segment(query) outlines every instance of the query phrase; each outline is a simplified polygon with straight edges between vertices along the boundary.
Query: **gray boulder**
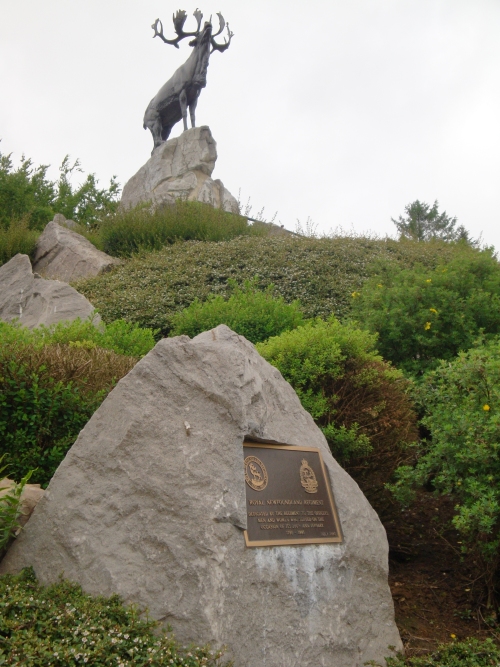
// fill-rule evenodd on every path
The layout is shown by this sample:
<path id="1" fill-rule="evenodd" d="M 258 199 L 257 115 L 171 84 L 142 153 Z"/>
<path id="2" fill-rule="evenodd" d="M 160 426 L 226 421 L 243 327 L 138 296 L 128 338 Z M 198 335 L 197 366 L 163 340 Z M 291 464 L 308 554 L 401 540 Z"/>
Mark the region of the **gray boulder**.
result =
<path id="1" fill-rule="evenodd" d="M 91 242 L 81 235 L 59 224 L 55 220 L 48 223 L 37 242 L 33 262 L 33 270 L 46 278 L 69 282 L 84 278 L 95 276 L 107 270 L 120 263 L 118 260 L 97 249 Z"/>
<path id="2" fill-rule="evenodd" d="M 216 143 L 207 125 L 186 130 L 179 137 L 168 140 L 155 149 L 152 156 L 146 163 L 125 185 L 122 193 L 121 204 L 122 208 L 130 208 L 144 202 L 151 202 L 154 207 L 172 204 L 178 198 L 205 202 L 216 208 L 221 208 L 232 213 L 239 213 L 238 202 L 224 186 L 222 182 L 211 178 L 217 158 Z"/>
<path id="3" fill-rule="evenodd" d="M 0 319 L 7 321 L 18 319 L 25 327 L 32 328 L 42 324 L 50 325 L 63 320 L 86 319 L 92 315 L 96 326 L 100 321 L 100 317 L 94 314 L 94 309 L 89 301 L 66 283 L 55 280 L 44 280 L 38 273 L 33 273 L 29 257 L 22 254 L 18 254 L 0 268 Z"/>
<path id="4" fill-rule="evenodd" d="M 32 564 L 42 583 L 54 582 L 62 572 L 92 594 L 120 594 L 126 600 L 148 608 L 151 616 L 172 627 L 180 642 L 210 642 L 217 646 L 225 644 L 237 667 L 356 667 L 391 654 L 390 646 L 401 649 L 388 582 L 388 546 L 384 528 L 357 485 L 332 457 L 324 437 L 280 373 L 259 355 L 252 344 L 222 325 L 191 340 L 185 336 L 163 340 L 119 382 L 87 424 L 55 474 L 29 522 L 0 565 L 0 573 L 13 572 Z M 243 533 L 247 523 L 243 453 L 244 438 L 320 448 L 329 473 L 344 534 L 343 544 L 246 548 Z"/>
<path id="5" fill-rule="evenodd" d="M 53 223 L 54 222 L 69 229 L 77 229 L 79 225 L 74 221 L 71 219 L 66 219 L 64 215 L 60 213 L 58 213 L 54 215 Z"/>

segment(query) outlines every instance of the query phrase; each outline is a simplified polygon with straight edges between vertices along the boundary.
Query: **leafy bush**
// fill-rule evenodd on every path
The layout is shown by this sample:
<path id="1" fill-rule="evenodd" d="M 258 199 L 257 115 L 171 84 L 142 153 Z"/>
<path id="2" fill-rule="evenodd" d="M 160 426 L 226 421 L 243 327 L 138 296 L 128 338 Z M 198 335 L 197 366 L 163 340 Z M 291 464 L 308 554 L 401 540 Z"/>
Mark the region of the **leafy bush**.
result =
<path id="1" fill-rule="evenodd" d="M 155 667 L 222 667 L 221 651 L 211 651 L 209 646 L 199 647 L 181 647 L 172 635 L 156 632 L 156 622 L 142 619 L 139 610 L 132 606 L 124 606 L 117 594 L 107 598 L 102 596 L 94 597 L 84 594 L 78 585 L 63 580 L 51 586 L 42 587 L 37 582 L 32 568 L 23 570 L 19 575 L 5 575 L 0 578 L 0 627 L 0 665 L 23 665 L 27 667 L 66 667 L 85 664 L 91 667 L 138 667 L 148 665 Z"/>
<path id="2" fill-rule="evenodd" d="M 33 471 L 29 471 L 22 479 L 19 483 L 16 483 L 12 486 L 0 486 L 0 559 L 2 558 L 11 540 L 14 538 L 21 527 L 18 521 L 21 510 L 21 495 L 25 486 L 29 480 Z M 1 465 L 5 457 L 5 453 L 0 456 L 0 481 L 9 465 Z"/>
<path id="3" fill-rule="evenodd" d="M 386 241 L 358 238 L 313 239 L 292 237 L 258 238 L 240 237 L 230 241 L 218 243 L 187 242 L 174 244 L 159 251 L 131 259 L 112 271 L 75 285 L 96 307 L 106 322 L 121 318 L 161 331 L 165 337 L 171 331 L 173 314 L 191 304 L 197 298 L 204 302 L 211 293 L 229 297 L 231 292 L 230 279 L 241 284 L 256 277 L 256 287 L 265 290 L 272 283 L 275 287 L 275 296 L 282 296 L 287 304 L 299 299 L 306 317 L 344 316 L 350 312 L 353 291 L 358 291 L 371 272 L 375 260 L 385 258 L 391 264 L 408 267 L 418 262 L 431 268 L 454 257 L 476 255 L 478 251 L 438 242 L 427 243 Z"/>
<path id="4" fill-rule="evenodd" d="M 93 238 L 91 234 L 87 237 L 106 252 L 114 256 L 127 257 L 141 250 L 157 250 L 178 240 L 220 241 L 228 240 L 241 235 L 264 235 L 263 229 L 249 225 L 245 217 L 239 216 L 197 201 L 187 201 L 178 199 L 175 204 L 153 211 L 143 205 L 130 210 L 121 211 L 105 219 L 98 228 Z"/>
<path id="5" fill-rule="evenodd" d="M 305 409 L 309 411 L 323 431 L 336 458 L 343 463 L 354 457 L 365 455 L 372 451 L 378 461 L 392 454 L 402 443 L 416 440 L 416 417 L 407 393 L 408 383 L 400 372 L 384 362 L 374 349 L 376 337 L 349 324 L 342 324 L 331 317 L 327 322 L 318 320 L 257 345 L 259 353 L 280 370 L 296 391 Z"/>
<path id="6" fill-rule="evenodd" d="M 21 478 L 35 467 L 34 480 L 46 486 L 57 467 L 85 424 L 117 381 L 133 367 L 137 360 L 92 346 L 76 346 L 56 344 L 39 346 L 21 341 L 4 341 L 0 349 L 0 454 L 7 453 L 10 469 L 15 479 Z"/>
<path id="7" fill-rule="evenodd" d="M 287 305 L 282 297 L 274 298 L 272 285 L 264 292 L 256 289 L 254 283 L 247 281 L 242 289 L 233 284 L 234 291 L 227 301 L 220 295 L 211 295 L 204 304 L 197 299 L 187 308 L 175 315 L 172 320 L 172 336 L 185 334 L 191 337 L 224 323 L 238 333 L 254 343 L 265 340 L 272 336 L 276 336 L 283 332 L 304 324 L 304 320 L 298 301 Z"/>
<path id="8" fill-rule="evenodd" d="M 406 657 L 402 656 L 386 658 L 387 667 L 489 667 L 500 664 L 500 650 L 491 639 L 481 641 L 471 638 L 464 641 L 459 641 L 439 646 L 437 650 L 422 657 Z M 376 665 L 371 662 L 367 664 Z"/>
<path id="9" fill-rule="evenodd" d="M 469 349 L 482 330 L 488 335 L 500 333 L 500 266 L 495 258 L 488 252 L 465 254 L 447 264 L 442 264 L 433 269 L 418 265 L 412 268 L 401 270 L 389 266 L 379 267 L 379 274 L 368 281 L 360 292 L 353 292 L 353 316 L 378 335 L 378 347 L 381 355 L 409 374 L 418 376 L 437 365 L 439 359 L 452 359 L 459 351 Z"/>
<path id="10" fill-rule="evenodd" d="M 29 229 L 26 220 L 22 220 L 5 228 L 0 227 L 0 265 L 7 262 L 18 253 L 30 255 L 34 252 L 37 239 L 39 235 L 38 231 Z"/>
<path id="11" fill-rule="evenodd" d="M 83 321 L 77 318 L 73 321 L 62 321 L 48 327 L 42 326 L 30 330 L 16 322 L 0 322 L 0 339 L 3 344 L 16 341 L 28 343 L 38 347 L 50 344 L 72 345 L 76 347 L 83 344 L 88 348 L 95 347 L 111 350 L 118 354 L 134 357 L 141 357 L 148 353 L 155 345 L 154 336 L 157 332 L 146 329 L 141 329 L 138 325 L 120 320 L 114 321 L 107 325 L 101 323 L 97 328 L 90 319 Z"/>
<path id="12" fill-rule="evenodd" d="M 112 178 L 108 189 L 99 189 L 95 175 L 89 174 L 83 183 L 75 189 L 70 182 L 71 173 L 81 171 L 79 160 L 71 165 L 67 155 L 60 166 L 60 176 L 58 181 L 50 181 L 47 177 L 48 165 L 34 167 L 32 161 L 23 156 L 19 167 L 15 169 L 10 155 L 0 154 L 0 228 L 6 229 L 17 224 L 21 221 L 26 221 L 30 229 L 42 229 L 53 217 L 55 213 L 62 213 L 68 218 L 72 218 L 83 225 L 92 224 L 101 216 L 116 210 L 119 187 L 114 178 Z"/>
<path id="13" fill-rule="evenodd" d="M 425 413 L 422 423 L 431 433 L 432 439 L 422 444 L 415 467 L 405 466 L 396 470 L 397 482 L 390 487 L 402 503 L 411 503 L 414 486 L 430 483 L 439 494 L 452 494 L 457 500 L 453 524 L 462 535 L 466 548 L 482 555 L 484 568 L 483 572 L 491 594 L 500 558 L 500 340 L 461 353 L 452 363 L 442 362 L 436 370 L 428 374 L 417 392 L 418 401 Z"/>

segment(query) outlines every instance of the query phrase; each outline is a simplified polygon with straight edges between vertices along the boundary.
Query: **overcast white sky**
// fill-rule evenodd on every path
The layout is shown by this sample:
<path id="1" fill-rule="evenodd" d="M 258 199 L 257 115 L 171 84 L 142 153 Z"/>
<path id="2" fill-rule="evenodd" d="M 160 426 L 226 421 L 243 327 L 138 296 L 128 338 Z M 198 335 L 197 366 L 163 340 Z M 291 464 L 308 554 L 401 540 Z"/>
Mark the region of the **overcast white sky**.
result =
<path id="1" fill-rule="evenodd" d="M 264 205 L 266 219 L 278 211 L 277 219 L 289 229 L 311 217 L 321 233 L 337 227 L 393 235 L 396 229 L 389 219 L 403 213 L 405 205 L 416 199 L 432 203 L 435 199 L 476 237 L 482 232 L 484 242 L 500 247 L 500 0 L 216 0 L 198 0 L 206 18 L 220 10 L 236 34 L 228 51 L 211 55 L 207 88 L 202 91 L 197 110 L 197 125 L 210 125 L 220 155 L 214 173 L 235 196 L 251 197 L 254 214 Z M 152 137 L 142 126 L 144 110 L 152 97 L 191 52 L 186 39 L 178 50 L 152 38 L 151 24 L 159 16 L 173 37 L 171 14 L 180 7 L 192 13 L 197 5 L 159 0 L 0 0 L 0 152 L 12 153 L 16 162 L 23 152 L 37 163 L 51 164 L 53 178 L 65 154 L 80 159 L 85 172 L 95 172 L 104 186 L 114 173 L 123 185 L 150 156 Z M 170 136 L 181 133 L 180 122 Z"/>

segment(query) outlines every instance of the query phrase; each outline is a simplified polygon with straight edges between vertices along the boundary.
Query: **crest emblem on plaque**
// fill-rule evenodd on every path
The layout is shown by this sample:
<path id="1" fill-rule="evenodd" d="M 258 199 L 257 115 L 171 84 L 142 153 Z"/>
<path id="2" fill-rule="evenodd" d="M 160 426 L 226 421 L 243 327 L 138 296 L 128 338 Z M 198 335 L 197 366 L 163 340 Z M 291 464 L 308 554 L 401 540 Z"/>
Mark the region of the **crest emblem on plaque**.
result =
<path id="1" fill-rule="evenodd" d="M 261 491 L 265 489 L 268 483 L 268 474 L 264 464 L 260 459 L 254 456 L 249 456 L 244 459 L 245 473 L 245 480 L 248 485 L 251 488 L 256 491 Z"/>
<path id="2" fill-rule="evenodd" d="M 309 465 L 306 459 L 302 459 L 302 464 L 300 468 L 300 474 L 301 484 L 304 489 L 307 493 L 316 493 L 318 490 L 318 483 L 315 474 L 313 470 Z"/>

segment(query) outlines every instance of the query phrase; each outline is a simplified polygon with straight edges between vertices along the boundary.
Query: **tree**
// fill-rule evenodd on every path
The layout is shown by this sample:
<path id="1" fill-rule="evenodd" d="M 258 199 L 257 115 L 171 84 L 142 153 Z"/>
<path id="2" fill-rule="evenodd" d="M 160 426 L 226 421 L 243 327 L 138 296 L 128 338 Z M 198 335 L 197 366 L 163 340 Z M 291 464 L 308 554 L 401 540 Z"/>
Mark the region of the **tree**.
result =
<path id="1" fill-rule="evenodd" d="M 71 218 L 84 225 L 94 225 L 98 217 L 115 210 L 118 204 L 119 186 L 114 177 L 110 180 L 109 187 L 100 189 L 95 174 L 89 174 L 79 186 L 74 187 L 70 181 L 72 173 L 82 171 L 78 160 L 71 164 L 68 156 L 65 157 L 60 168 L 61 175 L 57 181 L 52 181 L 47 178 L 48 165 L 34 166 L 31 160 L 22 156 L 20 166 L 15 168 L 10 155 L 5 155 L 0 152 L 0 229 L 6 229 L 22 221 L 32 229 L 42 229 L 53 218 L 55 213 L 62 213 L 67 218 Z"/>
<path id="2" fill-rule="evenodd" d="M 462 226 L 456 227 L 457 223 L 457 218 L 448 216 L 445 211 L 440 213 L 438 209 L 438 201 L 436 200 L 432 206 L 426 203 L 416 200 L 405 207 L 405 216 L 399 216 L 398 220 L 391 218 L 392 221 L 396 226 L 401 238 L 411 239 L 418 241 L 428 241 L 432 239 L 439 239 L 447 242 L 456 241 L 463 241 L 471 245 L 476 244 L 470 237 L 466 229 Z"/>

